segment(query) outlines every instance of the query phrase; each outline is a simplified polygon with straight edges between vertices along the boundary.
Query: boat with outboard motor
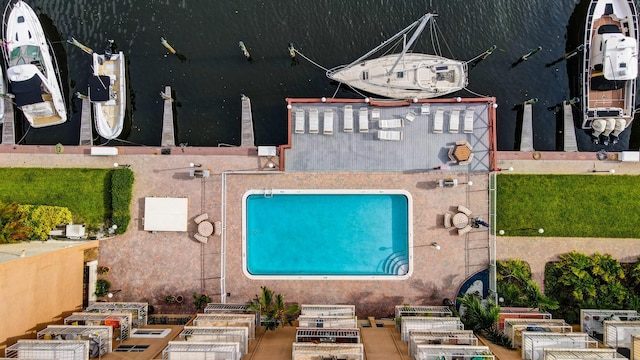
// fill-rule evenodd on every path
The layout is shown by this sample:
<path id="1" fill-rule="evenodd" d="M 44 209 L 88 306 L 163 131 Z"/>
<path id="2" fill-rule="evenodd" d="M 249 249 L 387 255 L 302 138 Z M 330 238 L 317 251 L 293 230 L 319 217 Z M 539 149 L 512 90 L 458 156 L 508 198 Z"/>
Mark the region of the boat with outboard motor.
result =
<path id="1" fill-rule="evenodd" d="M 96 131 L 102 137 L 108 140 L 116 138 L 121 134 L 123 127 L 126 111 L 126 88 L 125 57 L 122 52 L 114 52 L 113 43 L 114 42 L 110 41 L 110 46 L 105 50 L 105 54 L 99 54 L 93 51 L 93 75 L 90 79 L 89 84 L 89 98 L 93 107 L 93 113 Z"/>
<path id="2" fill-rule="evenodd" d="M 427 13 L 419 19 L 358 59 L 347 65 L 338 66 L 327 71 L 328 78 L 372 94 L 395 99 L 430 98 L 446 95 L 460 90 L 467 86 L 468 79 L 467 62 L 449 59 L 437 54 L 429 54 L 415 53 L 410 50 L 420 34 L 429 23 L 432 35 L 436 33 L 435 22 L 435 14 Z M 402 41 L 402 52 L 392 54 L 385 54 L 381 57 L 369 59 L 374 55 L 387 49 L 387 53 L 396 46 Z M 412 33 L 408 41 L 405 36 Z"/>
<path id="3" fill-rule="evenodd" d="M 67 120 L 67 113 L 61 81 L 55 56 L 37 16 L 30 6 L 21 0 L 8 3 L 3 16 L 3 34 L 5 58 L 7 62 L 7 77 L 14 102 L 21 111 L 28 122 L 35 128 L 55 125 L 63 123 Z"/>
<path id="4" fill-rule="evenodd" d="M 633 119 L 636 87 L 636 78 L 638 74 L 638 20 L 636 6 L 634 0 L 591 0 L 588 9 L 585 33 L 582 75 L 582 108 L 583 112 L 582 129 L 592 129 L 592 139 L 594 143 L 608 145 L 611 137 L 613 144 L 617 143 L 620 133 L 629 127 Z"/>

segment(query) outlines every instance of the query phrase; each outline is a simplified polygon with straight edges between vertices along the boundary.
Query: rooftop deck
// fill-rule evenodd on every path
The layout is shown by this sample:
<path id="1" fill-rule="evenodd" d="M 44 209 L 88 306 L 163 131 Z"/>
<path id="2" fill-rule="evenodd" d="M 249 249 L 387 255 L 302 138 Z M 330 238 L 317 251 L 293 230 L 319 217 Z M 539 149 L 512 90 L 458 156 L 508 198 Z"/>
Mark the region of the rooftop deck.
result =
<path id="1" fill-rule="evenodd" d="M 289 144 L 284 147 L 284 168 L 288 171 L 424 171 L 451 165 L 454 171 L 488 171 L 491 167 L 490 150 L 495 148 L 493 125 L 495 117 L 493 106 L 495 99 L 438 99 L 422 100 L 413 103 L 407 101 L 399 102 L 333 99 L 289 99 Z M 474 159 L 467 165 L 452 164 L 448 156 L 449 148 L 457 141 L 468 141 L 473 148 Z M 367 109 L 367 132 L 359 131 L 360 109 Z M 393 132 L 402 139 L 394 140 L 381 140 L 380 130 Z M 304 113 L 304 131 L 296 125 L 296 113 L 300 114 L 301 109 Z M 442 110 L 441 130 L 436 129 L 435 121 L 437 109 Z M 325 135 L 325 115 L 328 110 L 332 132 Z M 473 118 L 472 128 L 465 129 L 465 116 L 468 112 Z M 345 126 L 345 113 L 352 112 L 353 126 Z M 318 132 L 312 125 L 312 113 L 317 114 Z"/>

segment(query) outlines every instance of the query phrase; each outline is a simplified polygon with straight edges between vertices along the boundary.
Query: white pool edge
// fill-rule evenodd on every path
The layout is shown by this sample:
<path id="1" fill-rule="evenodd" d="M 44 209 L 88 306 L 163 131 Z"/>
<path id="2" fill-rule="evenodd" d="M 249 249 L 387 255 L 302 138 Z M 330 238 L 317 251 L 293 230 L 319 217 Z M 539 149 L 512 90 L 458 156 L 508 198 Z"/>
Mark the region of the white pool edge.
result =
<path id="1" fill-rule="evenodd" d="M 402 189 L 369 189 L 365 190 L 357 189 L 252 189 L 246 191 L 242 198 L 242 220 L 241 224 L 242 232 L 242 271 L 247 278 L 254 280 L 357 280 L 361 281 L 370 280 L 381 280 L 390 281 L 407 280 L 412 276 L 413 270 L 413 200 L 410 192 Z M 246 245 L 247 235 L 246 231 L 247 209 L 247 198 L 252 195 L 264 195 L 267 194 L 279 195 L 288 194 L 323 194 L 327 195 L 340 194 L 358 194 L 369 195 L 374 194 L 385 195 L 403 195 L 407 198 L 408 254 L 409 268 L 406 274 L 397 276 L 363 275 L 253 275 L 247 271 L 247 250 Z"/>

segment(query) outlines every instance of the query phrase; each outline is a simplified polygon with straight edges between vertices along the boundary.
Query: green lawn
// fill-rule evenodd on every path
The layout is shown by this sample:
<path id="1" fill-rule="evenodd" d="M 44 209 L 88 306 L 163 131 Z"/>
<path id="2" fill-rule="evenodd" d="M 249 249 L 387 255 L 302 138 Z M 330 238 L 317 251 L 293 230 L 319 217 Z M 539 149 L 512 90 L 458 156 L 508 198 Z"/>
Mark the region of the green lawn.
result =
<path id="1" fill-rule="evenodd" d="M 550 175 L 517 175 L 505 174 L 497 176 L 496 230 L 503 229 L 506 235 L 538 235 L 535 230 L 524 230 L 528 228 L 544 228 L 544 236 L 567 237 L 585 237 L 640 238 L 640 176 Z"/>
<path id="2" fill-rule="evenodd" d="M 77 169 L 73 168 L 59 169 L 25 168 L 0 168 L 0 201 L 24 204 L 60 206 L 69 208 L 76 223 L 86 223 L 89 227 L 94 227 L 104 222 L 110 216 L 111 206 L 110 182 L 112 170 L 96 169 Z"/>

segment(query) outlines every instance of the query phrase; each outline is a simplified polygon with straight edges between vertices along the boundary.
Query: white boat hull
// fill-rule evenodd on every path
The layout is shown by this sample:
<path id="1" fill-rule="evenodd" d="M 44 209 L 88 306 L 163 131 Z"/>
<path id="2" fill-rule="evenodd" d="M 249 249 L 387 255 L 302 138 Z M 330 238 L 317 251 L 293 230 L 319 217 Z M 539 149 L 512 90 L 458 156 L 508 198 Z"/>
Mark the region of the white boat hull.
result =
<path id="1" fill-rule="evenodd" d="M 14 101 L 21 110 L 28 122 L 35 128 L 55 125 L 63 123 L 67 120 L 67 112 L 60 79 L 53 52 L 49 45 L 42 27 L 35 12 L 23 1 L 19 0 L 12 5 L 8 5 L 4 18 L 4 31 L 5 57 L 8 63 L 7 76 L 14 97 Z"/>
<path id="2" fill-rule="evenodd" d="M 465 63 L 430 54 L 409 53 L 404 56 L 390 74 L 389 71 L 397 60 L 399 55 L 393 54 L 370 60 L 366 60 L 348 67 L 341 67 L 331 70 L 326 74 L 329 78 L 369 93 L 385 97 L 397 99 L 424 98 L 433 98 L 449 94 L 463 89 L 467 84 L 467 67 Z"/>
<path id="3" fill-rule="evenodd" d="M 585 32 L 585 48 L 583 56 L 582 91 L 583 129 L 593 129 L 593 137 L 606 136 L 612 131 L 602 131 L 601 127 L 606 123 L 607 129 L 615 125 L 616 130 L 612 135 L 618 137 L 620 127 L 624 128 L 629 126 L 633 120 L 638 64 L 638 24 L 636 7 L 634 0 L 591 0 L 588 10 Z"/>
<path id="4" fill-rule="evenodd" d="M 99 87 L 103 87 L 100 90 L 105 92 L 105 97 L 99 97 L 95 88 L 90 87 L 89 94 L 93 108 L 93 113 L 96 131 L 102 137 L 109 140 L 116 138 L 121 134 L 123 128 L 127 102 L 126 89 L 125 57 L 121 51 L 110 56 L 93 53 L 93 73 L 94 77 L 100 77 L 103 81 L 97 81 Z"/>

